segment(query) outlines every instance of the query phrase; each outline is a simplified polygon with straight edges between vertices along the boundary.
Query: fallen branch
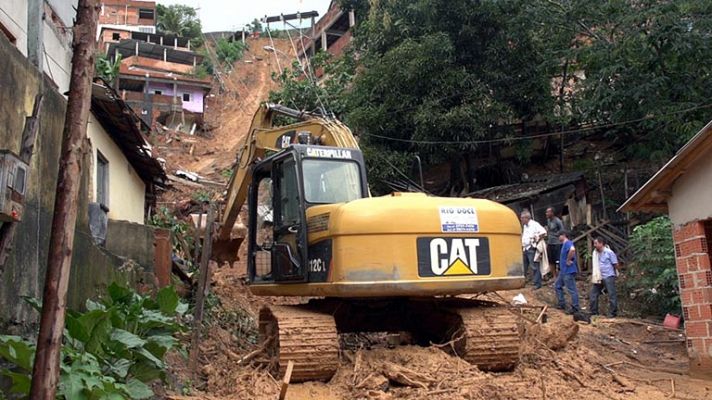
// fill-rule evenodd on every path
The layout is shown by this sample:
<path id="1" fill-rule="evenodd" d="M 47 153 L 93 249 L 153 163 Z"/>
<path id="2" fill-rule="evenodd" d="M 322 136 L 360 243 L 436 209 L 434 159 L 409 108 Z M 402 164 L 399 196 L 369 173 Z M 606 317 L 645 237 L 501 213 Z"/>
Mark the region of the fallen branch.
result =
<path id="1" fill-rule="evenodd" d="M 429 383 L 434 383 L 435 380 L 422 374 L 389 362 L 384 364 L 383 373 L 388 379 L 404 386 L 427 389 Z"/>
<path id="2" fill-rule="evenodd" d="M 619 384 L 627 391 L 635 391 L 635 386 L 630 383 L 626 378 L 629 378 L 624 375 L 617 372 L 611 368 L 605 365 L 601 364 L 601 366 L 611 374 L 614 380 Z"/>
<path id="3" fill-rule="evenodd" d="M 641 343 L 647 344 L 664 343 L 683 343 L 687 340 L 683 339 L 662 339 L 660 340 L 650 340 L 642 341 Z"/>
<path id="4" fill-rule="evenodd" d="M 544 317 L 546 310 L 547 312 L 548 306 L 549 305 L 545 305 L 542 309 L 536 320 L 537 323 L 540 324 L 542 323 L 543 315 Z"/>
<path id="5" fill-rule="evenodd" d="M 238 365 L 242 365 L 247 362 L 251 360 L 260 354 L 265 350 L 267 346 L 274 338 L 274 336 L 269 336 L 258 348 L 244 356 L 237 362 Z"/>
<path id="6" fill-rule="evenodd" d="M 686 372 L 677 369 L 661 367 L 648 366 L 640 364 L 627 361 L 622 361 L 606 365 L 609 367 L 611 366 L 625 364 L 633 367 L 645 369 L 656 372 L 660 372 L 673 374 L 680 375 L 686 375 Z"/>

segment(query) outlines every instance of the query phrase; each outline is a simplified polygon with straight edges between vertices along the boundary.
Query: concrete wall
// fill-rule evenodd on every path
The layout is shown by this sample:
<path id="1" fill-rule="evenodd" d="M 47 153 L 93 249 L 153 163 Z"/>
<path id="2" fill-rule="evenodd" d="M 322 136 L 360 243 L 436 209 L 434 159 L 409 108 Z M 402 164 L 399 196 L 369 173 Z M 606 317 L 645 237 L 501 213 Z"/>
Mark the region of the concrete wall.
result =
<path id="1" fill-rule="evenodd" d="M 32 329 L 38 318 L 37 314 L 21 300 L 21 296 L 40 297 L 43 286 L 52 218 L 66 102 L 64 98 L 42 74 L 13 46 L 4 37 L 0 37 L 0 95 L 0 146 L 18 153 L 25 117 L 31 112 L 35 95 L 41 91 L 45 96 L 39 124 L 40 128 L 30 166 L 24 215 L 16 230 L 14 245 L 7 264 L 0 268 L 0 333 L 23 333 Z M 79 207 L 68 299 L 71 308 L 81 307 L 86 298 L 94 296 L 114 280 L 137 286 L 143 280 L 149 281 L 143 269 L 94 245 L 90 237 L 88 225 L 89 173 L 89 156 L 87 154 L 79 199 Z"/>
<path id="2" fill-rule="evenodd" d="M 707 158 L 702 158 L 688 168 L 686 173 L 679 178 L 674 184 L 672 190 L 672 195 L 668 202 L 669 214 L 671 219 L 675 226 L 681 226 L 691 221 L 708 219 L 712 218 L 712 162 Z"/>
<path id="3" fill-rule="evenodd" d="M 92 146 L 91 153 L 91 189 L 89 199 L 93 202 L 97 202 L 97 152 L 101 152 L 109 164 L 109 186 L 108 195 L 109 199 L 106 205 L 109 209 L 108 218 L 116 220 L 124 220 L 140 224 L 144 224 L 145 194 L 146 189 L 144 183 L 114 141 L 106 132 L 94 116 L 90 115 L 87 133 Z"/>
<path id="4" fill-rule="evenodd" d="M 155 21 L 156 17 L 155 13 L 156 3 L 152 1 L 109 0 L 101 1 L 101 9 L 99 19 L 100 24 L 126 25 L 141 26 L 148 26 L 155 25 Z M 139 18 L 139 9 L 149 9 L 154 10 L 154 19 L 143 19 Z"/>
<path id="5" fill-rule="evenodd" d="M 43 70 L 57 86 L 60 93 L 66 92 L 69 86 L 71 62 L 71 29 L 64 29 L 72 26 L 77 0 L 47 0 L 45 4 L 45 17 L 42 30 L 43 54 Z M 16 39 L 16 47 L 23 55 L 28 56 L 28 0 L 0 0 L 0 21 Z"/>
<path id="6" fill-rule="evenodd" d="M 16 38 L 16 45 L 18 49 L 23 55 L 27 55 L 27 1 L 5 0 L 0 0 L 0 23 Z"/>
<path id="7" fill-rule="evenodd" d="M 154 254 L 155 228 L 148 226 L 127 221 L 123 221 L 109 220 L 107 230 L 106 249 L 115 254 L 121 254 L 125 257 L 132 259 L 149 271 L 153 271 Z"/>

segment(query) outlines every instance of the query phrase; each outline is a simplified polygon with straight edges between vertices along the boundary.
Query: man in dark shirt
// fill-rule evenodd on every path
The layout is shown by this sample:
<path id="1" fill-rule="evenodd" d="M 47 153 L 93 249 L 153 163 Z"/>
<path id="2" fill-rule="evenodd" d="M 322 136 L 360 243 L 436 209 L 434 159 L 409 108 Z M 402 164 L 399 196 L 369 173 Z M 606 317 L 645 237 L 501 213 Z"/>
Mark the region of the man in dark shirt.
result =
<path id="1" fill-rule="evenodd" d="M 561 250 L 561 244 L 559 240 L 559 236 L 560 232 L 564 231 L 564 227 L 562 221 L 556 216 L 553 207 L 546 208 L 546 215 L 547 221 L 546 225 L 547 233 L 547 252 L 549 256 L 548 258 L 551 266 L 552 276 L 556 275 L 557 270 L 556 266 Z"/>
<path id="2" fill-rule="evenodd" d="M 564 310 L 569 314 L 573 314 L 579 311 L 579 298 L 575 280 L 578 270 L 576 250 L 573 241 L 569 239 L 569 235 L 566 231 L 561 231 L 559 237 L 562 247 L 559 260 L 560 266 L 560 271 L 555 284 L 555 289 L 558 301 L 558 308 Z M 566 310 L 566 303 L 563 290 L 564 286 L 571 297 L 571 309 Z"/>

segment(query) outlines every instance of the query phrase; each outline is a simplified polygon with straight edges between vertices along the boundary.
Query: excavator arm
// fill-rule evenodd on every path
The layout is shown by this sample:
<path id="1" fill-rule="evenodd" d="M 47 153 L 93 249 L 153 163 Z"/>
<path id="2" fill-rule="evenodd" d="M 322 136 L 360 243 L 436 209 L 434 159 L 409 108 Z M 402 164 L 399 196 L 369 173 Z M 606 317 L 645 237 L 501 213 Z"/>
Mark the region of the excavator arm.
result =
<path id="1" fill-rule="evenodd" d="M 348 148 L 358 148 L 358 144 L 350 129 L 338 120 L 295 110 L 281 105 L 267 103 L 260 106 L 253 118 L 251 126 L 238 156 L 231 179 L 228 185 L 224 211 L 221 216 L 218 238 L 215 244 L 214 256 L 217 260 L 233 263 L 237 258 L 237 252 L 244 237 L 233 237 L 233 230 L 242 206 L 246 200 L 251 180 L 251 169 L 254 164 L 265 157 L 268 151 L 276 152 L 294 143 L 311 144 Z M 273 119 L 277 114 L 295 118 L 302 121 L 293 124 L 277 127 L 273 127 Z"/>

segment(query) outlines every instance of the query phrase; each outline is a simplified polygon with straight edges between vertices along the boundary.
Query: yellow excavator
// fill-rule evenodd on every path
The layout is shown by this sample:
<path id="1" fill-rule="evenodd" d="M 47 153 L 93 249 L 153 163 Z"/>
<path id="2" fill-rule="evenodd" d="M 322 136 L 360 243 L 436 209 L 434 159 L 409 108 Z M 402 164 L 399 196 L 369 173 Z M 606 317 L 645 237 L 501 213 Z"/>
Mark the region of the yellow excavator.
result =
<path id="1" fill-rule="evenodd" d="M 298 111 L 279 105 L 264 103 L 256 113 L 229 184 L 215 248 L 223 261 L 235 261 L 242 237 L 231 237 L 243 203 L 248 202 L 247 257 L 248 280 L 252 294 L 263 296 L 304 296 L 312 299 L 306 304 L 262 307 L 259 316 L 259 332 L 276 369 L 283 374 L 289 361 L 293 361 L 292 381 L 331 379 L 339 364 L 339 333 L 408 332 L 416 344 L 449 343 L 448 350 L 484 370 L 511 370 L 519 361 L 521 328 L 514 314 L 491 303 L 457 295 L 523 288 L 524 282 L 518 219 L 512 210 L 495 202 L 478 199 L 433 197 L 420 193 L 399 193 L 371 198 L 366 179 L 366 167 L 357 142 L 349 128 L 334 118 Z M 278 115 L 294 118 L 300 122 L 285 126 L 273 127 L 273 118 Z"/>

